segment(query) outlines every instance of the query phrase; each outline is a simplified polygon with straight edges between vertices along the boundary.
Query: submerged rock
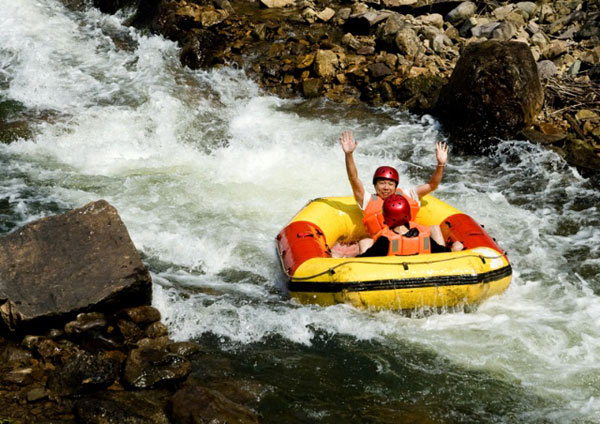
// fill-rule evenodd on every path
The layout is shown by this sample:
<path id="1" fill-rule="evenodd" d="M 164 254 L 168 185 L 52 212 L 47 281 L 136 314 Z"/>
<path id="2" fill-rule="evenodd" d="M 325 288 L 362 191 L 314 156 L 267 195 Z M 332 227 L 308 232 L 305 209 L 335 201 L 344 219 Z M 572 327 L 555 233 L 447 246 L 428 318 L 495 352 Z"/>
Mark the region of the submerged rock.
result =
<path id="1" fill-rule="evenodd" d="M 151 281 L 150 276 L 131 240 L 128 233 L 115 208 L 105 201 L 97 201 L 62 215 L 44 218 L 27 225 L 0 239 L 0 312 L 3 324 L 12 330 L 30 328 L 36 325 L 46 327 L 86 310 L 115 310 L 123 307 L 149 303 L 151 296 Z"/>
<path id="2" fill-rule="evenodd" d="M 166 407 L 168 400 L 168 393 L 164 393 L 159 391 L 147 391 L 143 392 L 109 392 L 95 395 L 78 400 L 74 406 L 75 415 L 80 423 L 91 423 L 120 424 L 124 423 L 131 424 L 168 424 L 169 420 L 165 412 Z"/>
<path id="3" fill-rule="evenodd" d="M 232 401 L 217 391 L 198 386 L 184 387 L 176 393 L 171 400 L 170 406 L 172 419 L 175 424 L 226 422 L 243 424 L 259 422 L 258 415 L 248 408 L 245 407 Z"/>

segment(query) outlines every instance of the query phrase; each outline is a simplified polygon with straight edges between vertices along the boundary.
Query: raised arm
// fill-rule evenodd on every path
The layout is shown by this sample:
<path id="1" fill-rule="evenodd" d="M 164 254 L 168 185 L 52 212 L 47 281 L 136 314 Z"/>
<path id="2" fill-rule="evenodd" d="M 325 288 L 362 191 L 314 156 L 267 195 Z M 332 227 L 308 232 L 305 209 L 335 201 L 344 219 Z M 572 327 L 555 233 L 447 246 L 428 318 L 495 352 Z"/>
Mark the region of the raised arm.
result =
<path id="1" fill-rule="evenodd" d="M 353 192 L 354 198 L 362 209 L 365 192 L 364 187 L 358 176 L 358 172 L 353 157 L 353 152 L 359 143 L 353 139 L 353 135 L 351 131 L 344 131 L 339 139 L 340 143 L 345 154 L 345 161 L 347 173 Z"/>
<path id="2" fill-rule="evenodd" d="M 437 166 L 428 183 L 421 185 L 416 188 L 417 193 L 420 198 L 433 191 L 437 188 L 442 179 L 446 162 L 447 162 L 448 146 L 446 143 L 440 142 L 436 142 L 436 152 Z"/>

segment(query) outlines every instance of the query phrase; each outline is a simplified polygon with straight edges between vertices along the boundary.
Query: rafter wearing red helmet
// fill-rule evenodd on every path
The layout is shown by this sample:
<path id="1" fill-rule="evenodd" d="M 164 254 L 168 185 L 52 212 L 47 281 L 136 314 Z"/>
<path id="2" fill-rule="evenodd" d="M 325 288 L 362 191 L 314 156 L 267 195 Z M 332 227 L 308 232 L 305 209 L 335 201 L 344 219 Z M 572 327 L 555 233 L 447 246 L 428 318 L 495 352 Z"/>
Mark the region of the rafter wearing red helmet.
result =
<path id="1" fill-rule="evenodd" d="M 450 251 L 460 251 L 463 247 L 462 243 L 456 241 L 450 248 L 446 248 L 439 226 L 425 226 L 411 220 L 410 204 L 404 195 L 392 194 L 384 200 L 382 209 L 384 220 L 384 227 L 372 238 L 373 242 L 372 246 L 358 256 L 364 257 L 383 256 L 397 256 L 445 252 Z"/>
<path id="2" fill-rule="evenodd" d="M 403 191 L 398 188 L 399 178 L 397 171 L 393 168 L 388 166 L 380 167 L 376 170 L 373 179 L 375 193 L 367 195 L 363 184 L 359 177 L 353 156 L 354 151 L 358 145 L 358 141 L 354 139 L 352 131 L 344 131 L 339 139 L 340 143 L 345 154 L 345 161 L 347 173 L 353 192 L 354 198 L 365 214 L 363 221 L 367 232 L 371 237 L 383 228 L 383 219 L 381 213 L 383 201 L 392 194 L 400 194 L 405 196 L 411 205 L 412 220 L 416 217 L 420 204 L 420 198 L 433 191 L 437 188 L 442 179 L 445 165 L 447 161 L 448 147 L 446 143 L 436 142 L 436 151 L 437 167 L 427 183 Z M 364 252 L 372 243 L 372 238 L 360 240 L 360 253 Z"/>

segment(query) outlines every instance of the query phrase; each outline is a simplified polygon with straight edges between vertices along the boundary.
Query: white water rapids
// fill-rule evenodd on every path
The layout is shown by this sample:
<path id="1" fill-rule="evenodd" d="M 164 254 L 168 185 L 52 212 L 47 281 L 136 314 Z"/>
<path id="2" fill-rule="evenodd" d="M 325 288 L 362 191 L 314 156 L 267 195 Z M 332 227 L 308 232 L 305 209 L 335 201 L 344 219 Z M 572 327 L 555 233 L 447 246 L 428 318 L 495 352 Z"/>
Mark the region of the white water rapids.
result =
<path id="1" fill-rule="evenodd" d="M 368 312 L 341 305 L 327 308 L 298 305 L 286 298 L 272 239 L 307 200 L 322 196 L 351 194 L 337 137 L 344 129 L 352 129 L 359 141 L 356 159 L 362 179 L 367 184 L 374 169 L 383 162 L 397 167 L 404 185 L 426 182 L 435 166 L 434 142 L 441 137 L 435 122 L 427 117 L 420 119 L 392 110 L 374 110 L 298 100 L 284 100 L 265 94 L 241 72 L 227 68 L 206 72 L 181 68 L 175 43 L 122 26 L 124 15 L 106 16 L 92 8 L 71 12 L 56 0 L 0 0 L 0 101 L 16 101 L 28 111 L 33 129 L 32 137 L 0 145 L 0 198 L 9 201 L 15 226 L 102 198 L 117 208 L 154 279 L 154 305 L 159 308 L 173 338 L 184 341 L 210 333 L 220 338 L 224 349 L 264 341 L 275 335 L 301 346 L 311 346 L 316 332 L 374 341 L 390 348 L 414 344 L 464 369 L 486 372 L 497 380 L 518 386 L 546 401 L 544 408 L 529 411 L 530 422 L 600 423 L 600 192 L 553 153 L 521 141 L 504 141 L 492 158 L 450 156 L 444 179 L 435 195 L 475 217 L 510 255 L 514 278 L 507 292 L 489 300 L 472 312 L 451 312 L 413 318 L 390 312 Z M 395 371 L 381 364 L 379 373 L 393 375 Z"/>

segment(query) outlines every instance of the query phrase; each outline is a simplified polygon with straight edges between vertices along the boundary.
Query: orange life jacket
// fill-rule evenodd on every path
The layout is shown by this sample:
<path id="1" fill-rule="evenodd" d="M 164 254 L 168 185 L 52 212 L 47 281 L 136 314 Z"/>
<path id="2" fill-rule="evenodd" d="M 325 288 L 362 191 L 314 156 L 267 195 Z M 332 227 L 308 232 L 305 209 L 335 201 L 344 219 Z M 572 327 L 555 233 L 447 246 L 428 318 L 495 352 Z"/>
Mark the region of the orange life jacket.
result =
<path id="1" fill-rule="evenodd" d="M 384 228 L 375 235 L 374 240 L 375 242 L 379 237 L 384 236 L 390 241 L 388 251 L 388 256 L 399 256 L 431 253 L 431 231 L 429 227 L 421 225 L 411 221 L 409 223 L 410 229 L 415 228 L 419 229 L 419 235 L 414 237 L 407 237 L 399 234 L 391 230 L 388 226 L 384 226 Z"/>
<path id="2" fill-rule="evenodd" d="M 365 226 L 367 233 L 372 237 L 384 228 L 384 220 L 382 211 L 383 203 L 383 199 L 376 194 L 372 194 L 370 199 L 365 208 L 364 213 L 363 223 Z M 397 188 L 396 193 L 404 196 L 408 200 L 411 211 L 411 219 L 415 218 L 420 208 L 418 202 L 404 193 L 401 189 Z"/>

